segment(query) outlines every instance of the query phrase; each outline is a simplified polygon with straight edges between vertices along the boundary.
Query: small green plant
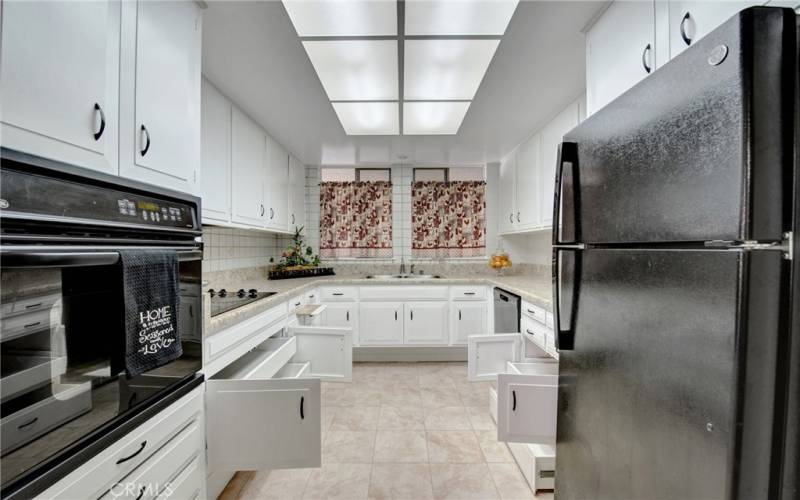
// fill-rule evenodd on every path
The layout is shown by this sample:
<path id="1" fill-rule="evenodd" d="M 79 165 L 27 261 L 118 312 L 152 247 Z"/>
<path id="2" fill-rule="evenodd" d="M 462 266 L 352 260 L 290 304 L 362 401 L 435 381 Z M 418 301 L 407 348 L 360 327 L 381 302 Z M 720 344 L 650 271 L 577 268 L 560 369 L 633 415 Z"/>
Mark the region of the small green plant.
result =
<path id="1" fill-rule="evenodd" d="M 289 246 L 282 253 L 280 262 L 275 267 L 276 270 L 283 270 L 307 267 L 317 267 L 320 263 L 320 259 L 319 255 L 314 255 L 312 247 L 310 246 L 305 247 L 305 252 L 303 252 L 304 244 L 304 237 L 302 234 L 304 227 L 297 228 Z"/>

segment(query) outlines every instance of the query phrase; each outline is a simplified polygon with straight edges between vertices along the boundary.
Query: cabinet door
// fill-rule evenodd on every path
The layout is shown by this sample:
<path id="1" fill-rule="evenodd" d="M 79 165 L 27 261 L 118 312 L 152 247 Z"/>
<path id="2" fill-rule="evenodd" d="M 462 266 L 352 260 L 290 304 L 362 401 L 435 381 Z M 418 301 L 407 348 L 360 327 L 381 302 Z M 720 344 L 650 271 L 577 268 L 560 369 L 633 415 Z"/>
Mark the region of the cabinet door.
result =
<path id="1" fill-rule="evenodd" d="M 509 232 L 515 229 L 515 220 L 516 204 L 515 195 L 516 189 L 515 185 L 516 181 L 515 168 L 516 152 L 512 152 L 500 162 L 499 183 L 500 208 L 499 213 L 499 229 L 500 233 Z"/>
<path id="2" fill-rule="evenodd" d="M 238 109 L 234 107 L 232 113 L 232 212 L 231 219 L 235 222 L 257 226 L 262 226 L 265 212 L 264 199 L 266 136 L 259 126 Z"/>
<path id="3" fill-rule="evenodd" d="M 344 327 L 353 329 L 353 344 L 358 346 L 358 339 L 357 328 L 359 323 L 358 318 L 358 305 L 355 303 L 326 303 L 325 308 L 323 322 L 324 326 L 337 327 Z"/>
<path id="4" fill-rule="evenodd" d="M 514 215 L 514 220 L 517 224 L 519 229 L 528 229 L 539 225 L 541 217 L 544 213 L 540 212 L 541 198 L 541 191 L 538 186 L 537 178 L 541 168 L 540 146 L 541 142 L 541 134 L 536 134 L 530 138 L 519 147 L 516 162 L 516 207 L 517 211 Z"/>
<path id="5" fill-rule="evenodd" d="M 448 302 L 407 302 L 404 307 L 405 311 L 404 330 L 404 344 L 448 344 L 447 316 Z"/>
<path id="6" fill-rule="evenodd" d="M 305 226 L 305 166 L 298 160 L 290 155 L 289 160 L 289 231 L 293 233 L 299 228 Z M 308 234 L 307 230 L 304 234 Z"/>
<path id="7" fill-rule="evenodd" d="M 2 146 L 64 162 L 113 174 L 118 174 L 118 122 L 120 19 L 120 3 L 116 1 L 33 2 L 12 0 L 2 2 L 0 56 L 0 108 L 2 112 L 0 134 Z"/>
<path id="8" fill-rule="evenodd" d="M 202 173 L 201 177 L 202 185 L 202 205 L 203 219 L 211 219 L 226 222 L 230 220 L 231 210 L 231 102 L 212 85 L 204 79 L 202 85 L 201 129 L 202 133 L 201 148 Z"/>
<path id="9" fill-rule="evenodd" d="M 556 371 L 556 375 L 539 375 L 499 374 L 497 378 L 498 382 L 498 416 L 497 420 L 498 440 L 502 441 L 547 444 L 555 444 L 556 433 L 558 386 L 558 376 Z"/>
<path id="10" fill-rule="evenodd" d="M 538 171 L 540 178 L 539 182 L 540 192 L 539 201 L 540 199 L 541 225 L 545 227 L 552 226 L 552 220 L 556 166 L 558 146 L 562 141 L 563 135 L 579 124 L 580 118 L 580 101 L 575 101 L 565 109 L 544 127 L 541 133 L 541 167 Z"/>
<path id="11" fill-rule="evenodd" d="M 394 345 L 403 344 L 403 319 L 404 315 L 403 302 L 362 302 L 359 308 L 359 345 Z"/>
<path id="12" fill-rule="evenodd" d="M 655 69 L 655 4 L 653 0 L 646 1 L 625 1 L 612 3 L 587 33 L 586 43 L 587 63 L 587 97 L 589 114 L 594 113 L 638 82 Z"/>
<path id="13" fill-rule="evenodd" d="M 151 1 L 123 2 L 121 82 L 121 152 L 120 175 L 184 192 L 195 193 L 199 191 L 201 100 L 201 11 L 196 2 L 187 0 Z"/>
<path id="14" fill-rule="evenodd" d="M 495 380 L 499 373 L 504 373 L 508 362 L 516 361 L 519 357 L 521 342 L 521 336 L 517 332 L 512 334 L 476 335 L 468 337 L 468 375 L 470 381 Z"/>
<path id="15" fill-rule="evenodd" d="M 266 227 L 278 231 L 288 232 L 288 177 L 289 159 L 287 151 L 271 137 L 267 136 L 269 158 L 265 190 L 265 205 L 266 209 L 264 222 Z"/>
<path id="16" fill-rule="evenodd" d="M 324 379 L 348 382 L 352 381 L 352 329 L 345 327 L 315 326 L 295 326 L 290 328 L 290 334 L 295 336 L 297 343 L 297 350 L 292 361 L 302 363 L 306 362 L 310 364 L 308 376 Z"/>
<path id="17" fill-rule="evenodd" d="M 475 335 L 487 335 L 487 330 L 486 313 L 487 309 L 486 304 L 482 302 L 452 302 L 451 307 L 450 320 L 452 335 L 452 343 L 462 345 L 467 344 L 469 337 Z"/>
<path id="18" fill-rule="evenodd" d="M 741 10 L 754 5 L 762 5 L 764 1 L 743 0 L 739 1 L 683 1 L 669 0 L 669 30 L 670 58 L 675 57 L 688 47 L 726 21 Z"/>
<path id="19" fill-rule="evenodd" d="M 320 379 L 315 378 L 302 379 L 211 379 L 206 382 L 206 399 L 208 462 L 210 471 L 263 470 L 293 468 L 321 467 Z"/>

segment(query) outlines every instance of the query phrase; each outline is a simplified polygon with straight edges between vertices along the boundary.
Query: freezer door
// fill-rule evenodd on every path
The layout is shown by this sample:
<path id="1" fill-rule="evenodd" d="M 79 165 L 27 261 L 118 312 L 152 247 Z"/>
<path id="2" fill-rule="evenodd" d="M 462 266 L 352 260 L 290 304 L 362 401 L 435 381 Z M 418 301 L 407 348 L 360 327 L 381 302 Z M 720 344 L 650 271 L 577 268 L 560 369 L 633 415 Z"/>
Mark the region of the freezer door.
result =
<path id="1" fill-rule="evenodd" d="M 790 9 L 755 8 L 744 10 L 565 135 L 565 142 L 576 146 L 575 155 L 562 154 L 560 199 L 561 217 L 554 243 L 647 243 L 740 240 L 779 241 L 790 224 L 791 181 L 793 162 L 794 79 L 796 46 L 794 42 L 795 17 Z"/>
<path id="2" fill-rule="evenodd" d="M 787 263 L 776 251 L 602 249 L 589 249 L 571 253 L 572 267 L 560 273 L 560 280 L 579 284 L 565 288 L 574 293 L 571 322 L 575 340 L 571 350 L 561 349 L 558 397 L 556 494 L 559 499 L 611 498 L 769 498 L 771 459 L 783 438 L 773 432 L 776 377 L 779 339 L 785 328 L 781 314 L 786 312 L 784 269 Z"/>

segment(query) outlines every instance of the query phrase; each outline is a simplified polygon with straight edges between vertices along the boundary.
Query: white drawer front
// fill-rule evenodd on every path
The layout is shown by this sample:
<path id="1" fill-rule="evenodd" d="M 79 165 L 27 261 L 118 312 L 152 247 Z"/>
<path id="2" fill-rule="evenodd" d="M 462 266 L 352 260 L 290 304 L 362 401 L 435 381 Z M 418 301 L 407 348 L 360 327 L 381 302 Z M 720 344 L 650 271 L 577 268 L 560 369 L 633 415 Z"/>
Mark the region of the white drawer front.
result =
<path id="1" fill-rule="evenodd" d="M 204 485 L 206 480 L 202 463 L 204 459 L 202 455 L 192 460 L 169 485 L 169 491 L 166 490 L 157 498 L 162 499 L 185 500 L 191 500 L 203 498 L 202 494 L 204 489 Z"/>
<path id="2" fill-rule="evenodd" d="M 108 491 L 112 485 L 128 475 L 148 459 L 157 450 L 191 422 L 202 418 L 203 406 L 203 386 L 196 389 L 113 444 L 43 493 L 40 498 L 56 498 L 68 500 L 79 498 L 96 498 Z"/>
<path id="3" fill-rule="evenodd" d="M 516 367 L 519 371 L 531 371 L 536 374 L 518 374 L 514 373 L 498 375 L 498 440 L 510 442 L 522 442 L 548 444 L 554 444 L 556 434 L 558 375 L 537 373 L 548 371 L 540 367 L 535 368 L 518 363 Z"/>
<path id="4" fill-rule="evenodd" d="M 353 301 L 358 299 L 358 291 L 356 287 L 343 286 L 343 287 L 327 287 L 320 287 L 320 296 L 322 301 Z"/>
<path id="5" fill-rule="evenodd" d="M 526 315 L 539 322 L 545 325 L 546 321 L 546 311 L 542 308 L 525 301 L 522 301 L 522 314 Z"/>
<path id="6" fill-rule="evenodd" d="M 528 317 L 523 315 L 521 319 L 520 325 L 522 333 L 533 339 L 535 343 L 544 349 L 545 347 L 545 338 L 547 330 L 546 326 Z"/>
<path id="7" fill-rule="evenodd" d="M 476 286 L 453 286 L 450 290 L 450 296 L 452 300 L 486 300 L 486 286 L 474 285 Z"/>
<path id="8" fill-rule="evenodd" d="M 402 285 L 398 286 L 379 286 L 361 287 L 361 301 L 402 300 L 447 300 L 448 296 L 448 289 L 444 286 L 417 286 Z"/>
<path id="9" fill-rule="evenodd" d="M 1 307 L 0 314 L 4 319 L 12 315 L 35 312 L 51 308 L 61 297 L 60 293 L 23 298 L 13 302 L 4 302 Z"/>

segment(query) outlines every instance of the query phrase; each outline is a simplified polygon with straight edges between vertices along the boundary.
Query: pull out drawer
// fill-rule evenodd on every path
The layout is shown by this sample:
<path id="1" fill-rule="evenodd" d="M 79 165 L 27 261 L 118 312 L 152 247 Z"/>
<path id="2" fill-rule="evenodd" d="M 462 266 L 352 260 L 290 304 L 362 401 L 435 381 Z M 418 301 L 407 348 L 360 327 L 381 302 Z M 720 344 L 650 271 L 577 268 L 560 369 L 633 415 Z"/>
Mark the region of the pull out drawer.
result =
<path id="1" fill-rule="evenodd" d="M 57 301 L 61 299 L 61 292 L 44 295 L 32 296 L 11 302 L 4 302 L 0 310 L 0 317 L 7 318 L 13 315 L 28 313 L 48 309 L 52 307 Z"/>
<path id="2" fill-rule="evenodd" d="M 31 441 L 53 429 L 91 410 L 92 406 L 91 383 L 87 382 L 83 384 L 57 385 L 52 390 L 47 386 L 23 396 L 33 398 L 42 397 L 42 399 L 0 420 L 0 442 L 4 454 L 13 450 Z"/>
<path id="3" fill-rule="evenodd" d="M 532 340 L 543 349 L 545 349 L 545 340 L 547 332 L 547 329 L 545 325 L 536 321 L 525 315 L 522 315 L 520 322 L 520 326 L 522 333 Z"/>
<path id="4" fill-rule="evenodd" d="M 358 292 L 356 287 L 350 287 L 346 286 L 338 287 L 331 287 L 328 286 L 320 288 L 321 301 L 355 301 L 358 297 Z"/>
<path id="5" fill-rule="evenodd" d="M 39 310 L 33 312 L 15 315 L 11 317 L 0 320 L 0 341 L 6 341 L 41 331 L 45 330 L 49 331 L 51 324 L 51 310 Z M 60 324 L 60 317 L 57 322 L 52 322 L 53 326 Z"/>
<path id="6" fill-rule="evenodd" d="M 183 429 L 136 470 L 129 477 L 115 484 L 102 498 L 106 500 L 121 499 L 142 500 L 154 498 L 160 495 L 166 495 L 171 488 L 170 484 L 181 472 L 191 462 L 201 456 L 204 450 L 203 443 L 203 426 L 202 419 L 196 419 Z"/>
<path id="7" fill-rule="evenodd" d="M 535 493 L 541 490 L 554 490 L 555 463 L 555 447 L 548 445 L 543 445 L 523 443 L 508 443 L 509 448 L 531 489 Z"/>
<path id="8" fill-rule="evenodd" d="M 526 315 L 542 324 L 546 324 L 546 310 L 538 306 L 532 304 L 526 301 L 522 301 L 522 314 Z"/>
<path id="9" fill-rule="evenodd" d="M 283 367 L 274 375 L 273 379 L 292 379 L 301 378 L 307 376 L 309 372 L 309 368 L 310 364 L 307 362 L 302 363 L 288 363 Z"/>
<path id="10" fill-rule="evenodd" d="M 271 379 L 293 357 L 297 350 L 296 338 L 292 337 L 278 337 L 268 339 L 254 349 L 238 359 L 217 373 L 214 379 Z"/>
<path id="11" fill-rule="evenodd" d="M 0 378 L 0 393 L 4 402 L 16 396 L 32 390 L 38 387 L 48 383 L 66 372 L 67 356 L 55 357 L 48 352 L 30 351 L 15 351 L 3 353 L 0 363 L 2 367 L 2 378 Z"/>
<path id="12" fill-rule="evenodd" d="M 61 498 L 65 499 L 86 498 L 97 498 L 109 491 L 111 487 L 135 470 L 165 444 L 193 421 L 202 421 L 203 399 L 203 388 L 199 387 L 119 440 L 94 457 L 42 494 L 41 498 Z"/>
<path id="13" fill-rule="evenodd" d="M 486 286 L 476 285 L 474 286 L 453 286 L 450 290 L 450 298 L 453 300 L 486 300 Z"/>
<path id="14" fill-rule="evenodd" d="M 498 393 L 498 440 L 512 442 L 521 442 L 545 444 L 555 444 L 555 437 L 557 412 L 558 366 L 556 360 L 544 360 L 522 363 L 507 363 L 507 373 L 498 375 L 497 381 Z"/>
<path id="15" fill-rule="evenodd" d="M 412 300 L 416 301 L 425 300 L 448 300 L 448 290 L 446 286 L 420 286 L 398 285 L 396 286 L 377 286 L 361 287 L 361 301 L 373 301 Z"/>

